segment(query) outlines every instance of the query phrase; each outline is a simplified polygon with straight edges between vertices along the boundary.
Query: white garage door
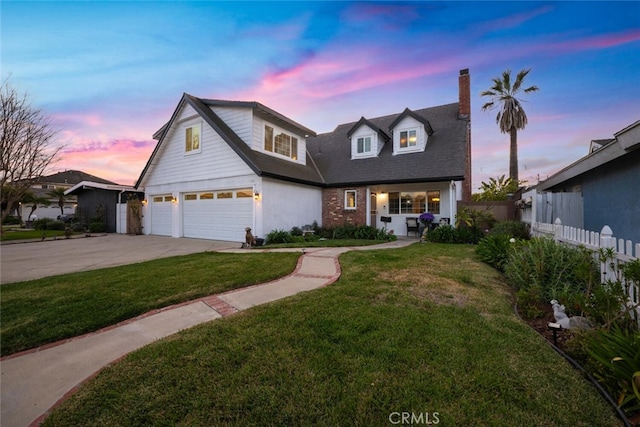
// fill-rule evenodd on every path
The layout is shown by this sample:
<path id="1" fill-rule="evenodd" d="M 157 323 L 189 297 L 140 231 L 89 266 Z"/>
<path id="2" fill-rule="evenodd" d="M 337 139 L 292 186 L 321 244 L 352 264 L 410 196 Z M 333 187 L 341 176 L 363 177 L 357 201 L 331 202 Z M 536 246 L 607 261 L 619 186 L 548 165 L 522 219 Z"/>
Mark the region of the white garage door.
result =
<path id="1" fill-rule="evenodd" d="M 150 234 L 156 235 L 171 236 L 172 234 L 172 195 L 156 195 L 151 197 L 152 204 L 151 205 L 151 229 Z"/>
<path id="2" fill-rule="evenodd" d="M 185 193 L 182 200 L 183 218 L 183 233 L 185 237 L 199 238 L 232 241 L 244 241 L 245 227 L 253 227 L 253 191 L 250 187 L 245 189 L 235 189 Z"/>

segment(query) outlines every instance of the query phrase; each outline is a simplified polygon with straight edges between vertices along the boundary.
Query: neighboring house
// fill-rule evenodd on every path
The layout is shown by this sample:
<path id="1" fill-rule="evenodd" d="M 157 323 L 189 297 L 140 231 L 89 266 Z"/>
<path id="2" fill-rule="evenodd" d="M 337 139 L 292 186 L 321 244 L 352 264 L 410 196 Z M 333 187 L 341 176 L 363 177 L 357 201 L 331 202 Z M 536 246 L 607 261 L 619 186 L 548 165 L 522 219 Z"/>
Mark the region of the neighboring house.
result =
<path id="1" fill-rule="evenodd" d="M 127 233 L 127 228 L 126 223 L 127 216 L 125 207 L 128 200 L 135 197 L 142 201 L 144 198 L 144 193 L 137 191 L 132 187 L 108 183 L 88 181 L 82 181 L 69 189 L 64 193 L 77 198 L 76 220 L 86 226 L 95 221 L 104 222 L 106 228 L 106 232 L 116 232 Z"/>
<path id="2" fill-rule="evenodd" d="M 438 219 L 454 220 L 457 200 L 469 200 L 471 195 L 470 80 L 468 70 L 461 70 L 459 78 L 459 103 L 402 112 L 384 117 L 366 118 L 337 126 L 333 132 L 317 135 L 310 129 L 257 102 L 210 100 L 184 94 L 168 123 L 154 135 L 158 142 L 135 187 L 145 191 L 144 234 L 242 241 L 245 227 L 251 227 L 255 235 L 262 236 L 276 229 L 286 230 L 315 222 L 324 226 L 363 224 L 382 227 L 381 216 L 390 217 L 393 221 L 386 226 L 402 236 L 406 233 L 405 219 L 430 210 Z"/>
<path id="3" fill-rule="evenodd" d="M 615 237 L 640 242 L 640 153 L 640 120 L 614 134 L 614 139 L 595 140 L 591 141 L 589 154 L 537 185 L 536 190 L 541 194 L 535 221 L 542 222 L 552 222 L 559 217 L 563 224 L 592 231 L 600 232 L 606 224 L 613 230 Z"/>
<path id="4" fill-rule="evenodd" d="M 48 199 L 50 203 L 48 206 L 44 204 L 39 204 L 34 214 L 38 219 L 47 218 L 55 219 L 61 215 L 61 211 L 58 199 L 49 195 L 49 191 L 59 188 L 68 189 L 83 181 L 90 181 L 107 184 L 116 184 L 112 182 L 81 171 L 73 170 L 66 171 L 40 177 L 32 186 L 31 189 L 35 196 Z M 77 203 L 77 198 L 73 195 L 65 199 L 62 213 L 66 215 L 75 214 Z M 31 205 L 27 204 L 21 207 L 21 214 L 24 220 L 30 220 L 27 217 L 31 211 Z"/>

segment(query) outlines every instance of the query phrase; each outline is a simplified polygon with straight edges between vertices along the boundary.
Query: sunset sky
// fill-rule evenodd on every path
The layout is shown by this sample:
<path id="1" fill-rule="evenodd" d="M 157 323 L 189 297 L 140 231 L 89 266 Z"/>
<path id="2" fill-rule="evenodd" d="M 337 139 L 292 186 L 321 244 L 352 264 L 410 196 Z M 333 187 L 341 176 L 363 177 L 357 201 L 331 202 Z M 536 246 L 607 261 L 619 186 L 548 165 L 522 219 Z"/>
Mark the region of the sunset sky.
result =
<path id="1" fill-rule="evenodd" d="M 508 174 L 508 135 L 500 133 L 493 112 L 483 112 L 481 94 L 504 69 L 532 68 L 526 83 L 537 85 L 541 91 L 523 96 L 530 124 L 519 135 L 520 178 L 534 184 L 587 154 L 590 140 L 607 138 L 640 118 L 640 2 L 235 2 L 191 1 L 87 2 L 18 2 L 3 0 L 1 6 L 1 78 L 24 93 L 54 121 L 63 152 L 51 172 L 74 168 L 127 186 L 135 183 L 155 145 L 151 135 L 169 119 L 184 91 L 200 98 L 258 101 L 319 133 L 331 131 L 339 124 L 401 112 L 406 107 L 417 109 L 458 101 L 458 70 L 468 68 L 471 74 L 473 190 L 489 178 Z"/>

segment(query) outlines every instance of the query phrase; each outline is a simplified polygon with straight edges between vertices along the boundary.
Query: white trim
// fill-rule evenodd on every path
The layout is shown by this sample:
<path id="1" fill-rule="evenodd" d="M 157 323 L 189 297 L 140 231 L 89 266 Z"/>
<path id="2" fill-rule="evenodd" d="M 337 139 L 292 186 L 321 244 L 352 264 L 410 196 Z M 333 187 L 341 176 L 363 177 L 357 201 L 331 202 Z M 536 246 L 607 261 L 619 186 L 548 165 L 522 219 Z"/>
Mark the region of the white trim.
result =
<path id="1" fill-rule="evenodd" d="M 353 211 L 357 210 L 357 190 L 355 189 L 347 189 L 349 190 L 344 190 L 344 205 L 343 209 L 346 210 Z M 349 193 L 353 193 L 353 206 L 348 206 L 348 201 L 349 199 L 348 194 L 351 194 Z"/>

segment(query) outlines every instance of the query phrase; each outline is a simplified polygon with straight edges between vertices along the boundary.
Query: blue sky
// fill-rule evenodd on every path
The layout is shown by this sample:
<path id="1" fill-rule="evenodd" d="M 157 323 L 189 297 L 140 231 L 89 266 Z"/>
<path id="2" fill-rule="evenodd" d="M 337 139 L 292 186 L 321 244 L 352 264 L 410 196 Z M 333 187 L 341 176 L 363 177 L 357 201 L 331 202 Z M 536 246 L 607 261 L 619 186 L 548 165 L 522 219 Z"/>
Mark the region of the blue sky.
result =
<path id="1" fill-rule="evenodd" d="M 63 150 L 54 170 L 77 169 L 123 184 L 134 184 L 156 144 L 150 136 L 169 119 L 183 92 L 205 98 L 259 101 L 319 133 L 331 131 L 337 124 L 401 112 L 406 107 L 416 109 L 458 101 L 458 71 L 468 67 L 471 75 L 472 107 L 473 189 L 489 178 L 508 174 L 508 135 L 499 133 L 494 112 L 483 112 L 480 92 L 491 86 L 491 79 L 507 69 L 533 68 L 526 81 L 539 87 L 541 91 L 523 96 L 530 124 L 519 135 L 520 178 L 534 184 L 587 154 L 590 140 L 607 138 L 640 118 L 640 2 L 218 2 L 208 1 L 154 2 L 30 2 L 4 0 L 1 4 L 1 77 L 22 91 L 27 91 L 34 103 L 54 119 Z"/>

